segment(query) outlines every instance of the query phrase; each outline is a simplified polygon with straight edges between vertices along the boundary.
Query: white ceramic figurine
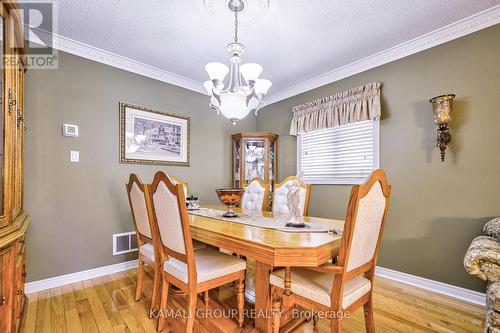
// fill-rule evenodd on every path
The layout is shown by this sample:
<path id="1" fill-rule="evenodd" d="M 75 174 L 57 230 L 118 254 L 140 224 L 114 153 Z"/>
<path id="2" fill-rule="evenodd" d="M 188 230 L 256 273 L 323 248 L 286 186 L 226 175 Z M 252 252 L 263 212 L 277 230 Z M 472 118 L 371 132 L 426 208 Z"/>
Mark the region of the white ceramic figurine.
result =
<path id="1" fill-rule="evenodd" d="M 288 189 L 287 196 L 287 205 L 290 215 L 290 219 L 288 225 L 292 227 L 304 227 L 305 225 L 303 221 L 303 217 L 302 213 L 300 209 L 300 194 L 301 188 L 304 184 L 303 179 L 303 172 L 301 171 L 296 177 L 296 179 Z"/>

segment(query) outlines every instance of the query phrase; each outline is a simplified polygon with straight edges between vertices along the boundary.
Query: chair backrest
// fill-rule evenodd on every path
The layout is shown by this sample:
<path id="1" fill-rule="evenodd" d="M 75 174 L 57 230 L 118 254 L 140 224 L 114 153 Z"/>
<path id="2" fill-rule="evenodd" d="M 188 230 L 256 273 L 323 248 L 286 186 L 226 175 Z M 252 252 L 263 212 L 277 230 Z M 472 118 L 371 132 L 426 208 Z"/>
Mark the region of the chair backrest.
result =
<path id="1" fill-rule="evenodd" d="M 187 198 L 189 194 L 188 182 L 183 182 L 176 177 L 174 176 L 169 176 L 174 184 L 181 184 L 183 186 L 184 194 L 185 198 Z"/>
<path id="2" fill-rule="evenodd" d="M 338 265 L 344 268 L 340 277 L 334 279 L 331 298 L 333 307 L 342 302 L 341 297 L 344 283 L 358 276 L 363 275 L 372 281 L 372 289 L 376 262 L 380 246 L 389 205 L 392 187 L 388 183 L 385 171 L 381 169 L 376 169 L 362 185 L 356 185 L 352 187 L 345 223 L 341 247 L 338 259 Z"/>
<path id="3" fill-rule="evenodd" d="M 273 214 L 289 214 L 287 203 L 287 196 L 289 187 L 297 182 L 296 176 L 290 176 L 274 186 L 272 206 L 272 210 Z M 301 189 L 299 194 L 300 198 L 300 208 L 302 215 L 308 215 L 309 200 L 311 185 L 309 184 L 301 185 Z"/>
<path id="4" fill-rule="evenodd" d="M 151 210 L 149 198 L 149 193 L 147 184 L 144 184 L 135 173 L 130 174 L 128 183 L 126 184 L 126 188 L 134 224 L 138 238 L 144 241 L 152 241 L 151 222 Z"/>
<path id="5" fill-rule="evenodd" d="M 262 181 L 260 177 L 254 177 L 248 184 L 244 185 L 245 192 L 242 197 L 241 208 L 247 210 L 257 210 L 261 211 L 269 209 L 269 196 L 270 184 Z"/>
<path id="6" fill-rule="evenodd" d="M 379 169 L 374 171 L 364 184 L 353 186 L 351 193 L 348 210 L 345 222 L 343 241 L 339 261 L 343 261 L 340 265 L 345 267 L 347 273 L 365 267 L 360 271 L 366 271 L 374 267 L 381 241 L 390 200 L 390 196 L 392 187 L 388 184 L 386 175 L 383 169 Z"/>
<path id="7" fill-rule="evenodd" d="M 159 264 L 163 264 L 170 256 L 187 264 L 188 268 L 189 283 L 196 282 L 196 272 L 191 234 L 189 224 L 184 193 L 182 184 L 174 184 L 170 177 L 160 171 L 155 174 L 152 184 L 149 186 L 154 218 L 153 219 L 153 240 L 160 252 Z"/>

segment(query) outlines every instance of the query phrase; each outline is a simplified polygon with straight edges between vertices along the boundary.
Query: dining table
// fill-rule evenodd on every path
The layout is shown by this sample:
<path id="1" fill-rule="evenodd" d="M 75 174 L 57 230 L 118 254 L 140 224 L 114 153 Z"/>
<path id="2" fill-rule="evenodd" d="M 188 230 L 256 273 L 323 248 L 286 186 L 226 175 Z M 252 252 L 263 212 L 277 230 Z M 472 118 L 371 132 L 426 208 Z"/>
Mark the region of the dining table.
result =
<path id="1" fill-rule="evenodd" d="M 267 211 L 249 212 L 236 208 L 235 212 L 243 217 L 252 217 L 245 219 L 238 219 L 222 218 L 225 206 L 205 206 L 201 209 L 202 213 L 195 211 L 189 212 L 190 229 L 193 239 L 255 260 L 255 328 L 260 332 L 266 333 L 271 332 L 271 314 L 270 275 L 274 267 L 317 267 L 338 255 L 341 244 L 344 221 L 308 216 L 304 216 L 304 222 L 307 227 L 302 229 L 292 228 L 274 227 L 290 217 L 274 214 Z M 203 213 L 204 209 L 210 213 Z"/>

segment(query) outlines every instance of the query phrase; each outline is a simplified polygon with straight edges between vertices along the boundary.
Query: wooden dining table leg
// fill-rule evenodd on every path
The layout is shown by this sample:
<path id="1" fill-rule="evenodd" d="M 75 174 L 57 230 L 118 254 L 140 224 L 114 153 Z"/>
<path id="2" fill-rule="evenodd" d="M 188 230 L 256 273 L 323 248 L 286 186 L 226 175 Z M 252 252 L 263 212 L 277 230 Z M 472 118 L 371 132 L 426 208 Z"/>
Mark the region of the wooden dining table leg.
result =
<path id="1" fill-rule="evenodd" d="M 272 270 L 272 266 L 261 262 L 256 261 L 255 266 L 255 328 L 262 333 L 271 333 L 271 321 L 269 317 L 271 313 L 270 281 L 270 274 Z"/>

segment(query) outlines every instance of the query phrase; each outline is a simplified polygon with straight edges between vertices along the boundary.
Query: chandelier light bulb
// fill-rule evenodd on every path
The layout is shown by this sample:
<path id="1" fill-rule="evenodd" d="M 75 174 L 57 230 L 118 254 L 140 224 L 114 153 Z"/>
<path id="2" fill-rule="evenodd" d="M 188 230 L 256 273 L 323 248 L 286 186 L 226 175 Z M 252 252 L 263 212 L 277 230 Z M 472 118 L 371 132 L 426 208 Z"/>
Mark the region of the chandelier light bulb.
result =
<path id="1" fill-rule="evenodd" d="M 254 63 L 247 63 L 240 66 L 240 71 L 247 84 L 250 84 L 251 82 L 255 82 L 259 77 L 263 70 L 262 66 L 258 64 Z"/>
<path id="2" fill-rule="evenodd" d="M 272 82 L 266 79 L 257 79 L 255 82 L 254 86 L 255 92 L 258 96 L 262 96 L 266 94 L 267 94 L 268 91 L 272 84 Z"/>
<path id="3" fill-rule="evenodd" d="M 206 65 L 205 68 L 210 78 L 210 80 L 214 81 L 223 81 L 225 77 L 229 72 L 229 67 L 224 64 L 215 62 L 211 62 Z"/>

